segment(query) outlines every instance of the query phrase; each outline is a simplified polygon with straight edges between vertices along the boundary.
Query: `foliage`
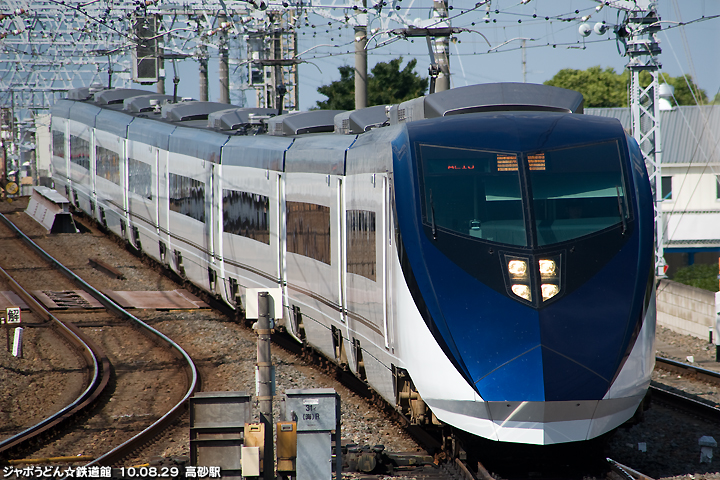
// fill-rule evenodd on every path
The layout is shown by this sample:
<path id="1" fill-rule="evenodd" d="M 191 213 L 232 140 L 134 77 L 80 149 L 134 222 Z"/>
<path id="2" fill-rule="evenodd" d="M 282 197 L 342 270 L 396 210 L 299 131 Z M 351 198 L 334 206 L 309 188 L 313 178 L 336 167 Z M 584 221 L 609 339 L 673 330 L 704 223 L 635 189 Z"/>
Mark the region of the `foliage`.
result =
<path id="1" fill-rule="evenodd" d="M 609 67 L 603 70 L 599 65 L 583 70 L 565 69 L 561 70 L 552 78 L 544 83 L 548 85 L 575 90 L 583 94 L 586 108 L 619 107 L 628 107 L 630 72 L 626 70 L 619 74 Z M 665 75 L 660 77 L 661 83 L 667 83 L 675 87 L 674 98 L 670 101 L 674 105 L 685 105 L 708 104 L 707 94 L 695 84 L 691 76 L 686 74 L 678 77 L 672 77 Z M 650 84 L 652 76 L 646 71 L 640 73 L 640 84 L 645 87 Z M 692 85 L 692 92 L 688 85 Z"/>
<path id="2" fill-rule="evenodd" d="M 661 83 L 667 83 L 675 88 L 674 93 L 674 99 L 670 99 L 673 105 L 685 105 L 708 104 L 708 98 L 705 91 L 699 88 L 694 82 L 691 75 L 686 74 L 686 75 L 675 77 L 665 76 L 661 76 Z M 690 85 L 692 86 L 692 92 Z M 662 80 L 667 80 L 666 82 Z"/>
<path id="3" fill-rule="evenodd" d="M 321 86 L 317 89 L 318 93 L 326 96 L 329 100 L 317 102 L 317 108 L 321 109 L 336 110 L 350 110 L 354 109 L 354 68 L 346 65 L 338 68 L 341 76 L 340 80 L 334 81 L 330 84 Z"/>
<path id="4" fill-rule="evenodd" d="M 417 61 L 413 58 L 401 71 L 402 56 L 387 62 L 379 62 L 373 67 L 368 75 L 367 90 L 367 100 L 368 106 L 394 104 L 424 95 L 428 87 L 428 78 L 422 78 L 414 71 Z M 334 81 L 330 84 L 319 87 L 317 91 L 326 96 L 328 100 L 317 102 L 317 108 L 324 109 L 353 110 L 355 106 L 354 91 L 354 66 L 339 66 L 340 80 Z"/>
<path id="5" fill-rule="evenodd" d="M 695 264 L 679 269 L 675 274 L 673 278 L 674 281 L 695 287 L 715 292 L 718 292 L 718 263 L 713 264 Z"/>
<path id="6" fill-rule="evenodd" d="M 594 66 L 586 70 L 562 69 L 552 78 L 543 84 L 574 90 L 583 94 L 586 108 L 616 107 L 627 106 L 627 84 L 626 79 L 616 73 L 613 68 L 608 67 L 604 70 L 599 66 Z"/>

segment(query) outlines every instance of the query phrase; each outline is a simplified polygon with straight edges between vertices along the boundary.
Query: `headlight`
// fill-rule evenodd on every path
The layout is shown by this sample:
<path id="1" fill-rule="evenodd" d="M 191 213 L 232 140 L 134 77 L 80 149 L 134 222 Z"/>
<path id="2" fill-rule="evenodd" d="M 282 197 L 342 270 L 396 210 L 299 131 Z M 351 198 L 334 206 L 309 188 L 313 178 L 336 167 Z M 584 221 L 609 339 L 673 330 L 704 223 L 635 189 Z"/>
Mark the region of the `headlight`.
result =
<path id="1" fill-rule="evenodd" d="M 542 277 L 552 277 L 556 276 L 557 269 L 555 261 L 551 260 L 544 260 L 540 259 L 539 262 L 539 270 Z"/>
<path id="2" fill-rule="evenodd" d="M 528 301 L 532 301 L 532 298 L 530 288 L 528 285 L 518 284 L 514 284 L 511 288 L 512 292 L 516 295 Z"/>
<path id="3" fill-rule="evenodd" d="M 541 289 L 543 301 L 545 301 L 551 298 L 559 293 L 559 286 L 554 284 L 542 284 Z"/>
<path id="4" fill-rule="evenodd" d="M 527 263 L 522 260 L 510 260 L 508 264 L 508 270 L 511 276 L 516 277 L 524 277 L 527 272 Z"/>

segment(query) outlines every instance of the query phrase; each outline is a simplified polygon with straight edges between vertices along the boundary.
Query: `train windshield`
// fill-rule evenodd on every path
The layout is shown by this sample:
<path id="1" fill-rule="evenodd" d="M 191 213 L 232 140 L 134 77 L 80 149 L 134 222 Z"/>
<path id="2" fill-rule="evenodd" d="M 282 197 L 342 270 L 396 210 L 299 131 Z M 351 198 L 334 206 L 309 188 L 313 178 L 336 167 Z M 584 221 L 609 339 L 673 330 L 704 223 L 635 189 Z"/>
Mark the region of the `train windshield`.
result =
<path id="1" fill-rule="evenodd" d="M 419 144 L 419 153 L 421 158 L 423 202 L 423 218 L 425 222 L 435 228 L 490 241 L 527 247 L 527 238 L 522 203 L 517 154 Z"/>
<path id="2" fill-rule="evenodd" d="M 625 221 L 629 217 L 618 145 L 615 141 L 555 150 L 543 151 L 527 155 L 537 241 L 539 246 L 561 242 L 586 235 Z"/>
<path id="3" fill-rule="evenodd" d="M 422 144 L 418 145 L 422 200 L 423 222 L 434 230 L 515 246 L 542 246 L 566 241 L 596 232 L 621 223 L 626 224 L 629 214 L 618 143 L 614 141 L 560 149 L 521 153 L 512 153 Z M 528 189 L 523 189 L 522 177 L 527 179 Z M 534 235 L 528 235 L 527 229 L 532 226 Z M 530 245 L 530 237 L 535 238 L 534 245 Z M 529 208 L 522 208 L 524 200 Z"/>

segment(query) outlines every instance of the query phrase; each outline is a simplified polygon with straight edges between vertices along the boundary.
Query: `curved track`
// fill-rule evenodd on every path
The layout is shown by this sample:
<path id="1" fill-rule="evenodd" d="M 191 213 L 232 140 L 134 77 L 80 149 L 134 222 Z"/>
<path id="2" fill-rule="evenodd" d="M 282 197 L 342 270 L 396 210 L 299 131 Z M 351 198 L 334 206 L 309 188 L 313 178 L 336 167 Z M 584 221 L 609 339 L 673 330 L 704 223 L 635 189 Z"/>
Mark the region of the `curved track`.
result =
<path id="1" fill-rule="evenodd" d="M 87 388 L 74 401 L 58 412 L 17 434 L 0 442 L 0 459 L 7 458 L 17 451 L 23 450 L 30 443 L 62 427 L 92 404 L 103 392 L 108 383 L 110 375 L 110 363 L 104 352 L 89 339 L 74 325 L 60 321 L 39 303 L 25 290 L 4 270 L 0 267 L 0 275 L 11 287 L 28 305 L 35 314 L 47 321 L 51 322 L 52 327 L 76 349 L 84 359 L 91 373 Z"/>
<path id="2" fill-rule="evenodd" d="M 182 360 L 187 378 L 188 389 L 181 399 L 173 408 L 147 428 L 130 439 L 94 460 L 90 465 L 110 466 L 117 463 L 137 449 L 154 438 L 186 411 L 188 400 L 199 386 L 199 376 L 195 364 L 186 352 L 177 344 L 160 332 L 135 317 L 76 275 L 41 248 L 19 229 L 5 216 L 0 213 L 0 221 L 10 229 L 28 246 L 57 270 L 98 301 L 110 312 L 138 327 L 142 332 L 153 340 L 168 346 L 176 357 Z M 96 388 L 88 387 L 81 397 L 57 414 L 24 431 L 1 444 L 4 445 L 12 440 L 13 449 L 18 449 L 20 445 L 39 438 L 44 433 L 49 433 L 48 428 L 42 427 L 59 415 L 66 421 L 79 413 L 101 394 Z M 88 360 L 93 366 L 95 372 L 91 386 L 103 383 L 103 376 L 96 379 L 103 370 L 109 373 L 109 361 L 105 360 Z M 69 335 L 79 336 L 77 328 L 66 326 Z M 25 292 L 24 297 L 29 305 L 38 303 Z M 42 317 L 50 320 L 51 316 L 46 310 Z M 103 384 L 107 384 L 107 377 Z M 90 357 L 89 353 L 83 355 Z"/>

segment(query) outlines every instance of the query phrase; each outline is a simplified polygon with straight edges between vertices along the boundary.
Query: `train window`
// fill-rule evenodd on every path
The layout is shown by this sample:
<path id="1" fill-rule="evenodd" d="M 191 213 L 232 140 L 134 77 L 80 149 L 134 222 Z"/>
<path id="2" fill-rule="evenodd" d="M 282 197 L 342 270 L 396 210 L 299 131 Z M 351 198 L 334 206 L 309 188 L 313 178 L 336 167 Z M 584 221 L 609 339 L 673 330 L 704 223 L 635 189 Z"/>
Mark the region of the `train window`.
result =
<path id="1" fill-rule="evenodd" d="M 120 186 L 120 155 L 112 150 L 100 146 L 96 146 L 96 175 Z"/>
<path id="2" fill-rule="evenodd" d="M 54 129 L 52 133 L 53 137 L 53 155 L 61 158 L 65 160 L 65 136 L 63 132 L 55 130 Z"/>
<path id="3" fill-rule="evenodd" d="M 527 241 L 518 168 L 518 158 L 516 154 L 419 144 L 421 172 L 423 220 L 425 224 L 449 232 L 500 243 L 523 246 L 527 246 Z"/>
<path id="4" fill-rule="evenodd" d="M 269 222 L 269 200 L 267 196 L 247 192 L 223 189 L 223 224 L 224 232 L 249 238 L 269 245 L 270 241 Z"/>
<path id="5" fill-rule="evenodd" d="M 287 251 L 293 253 L 309 257 L 327 264 L 331 265 L 330 230 L 330 208 L 325 206 L 301 202 L 295 202 L 287 201 L 286 206 L 286 219 Z"/>
<path id="6" fill-rule="evenodd" d="M 128 158 L 128 190 L 133 193 L 149 200 L 152 200 L 152 166 L 132 158 Z"/>
<path id="7" fill-rule="evenodd" d="M 629 215 L 618 144 L 614 141 L 576 147 L 533 153 L 537 157 L 542 156 L 544 160 L 544 169 L 530 169 L 529 174 L 533 198 L 533 206 L 539 246 L 565 241 L 599 231 L 622 222 L 621 214 L 627 219 Z"/>
<path id="8" fill-rule="evenodd" d="M 197 220 L 204 223 L 205 221 L 205 184 L 197 180 L 176 174 L 169 173 L 169 206 L 171 210 Z"/>
<path id="9" fill-rule="evenodd" d="M 346 213 L 347 236 L 346 240 L 347 260 L 347 272 L 363 276 L 374 281 L 376 280 L 376 216 L 375 212 L 362 210 L 348 210 Z"/>
<path id="10" fill-rule="evenodd" d="M 70 138 L 71 162 L 89 171 L 90 167 L 90 142 L 78 136 L 71 135 Z"/>

